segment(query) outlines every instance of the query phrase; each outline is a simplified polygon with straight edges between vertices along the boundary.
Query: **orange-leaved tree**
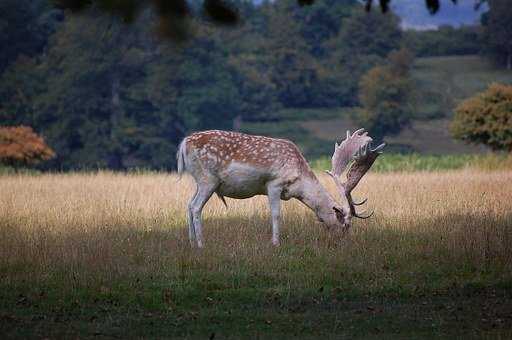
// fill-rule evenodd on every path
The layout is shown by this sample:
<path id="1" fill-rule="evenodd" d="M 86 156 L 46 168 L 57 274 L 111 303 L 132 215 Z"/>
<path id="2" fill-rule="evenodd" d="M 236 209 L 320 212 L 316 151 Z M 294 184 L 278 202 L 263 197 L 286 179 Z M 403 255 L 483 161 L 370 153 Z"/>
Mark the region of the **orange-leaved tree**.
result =
<path id="1" fill-rule="evenodd" d="M 452 134 L 456 138 L 471 143 L 484 144 L 494 150 L 504 150 L 510 152 L 512 151 L 512 85 L 508 85 L 493 83 L 487 90 L 461 102 L 456 108 L 451 127 Z"/>
<path id="2" fill-rule="evenodd" d="M 54 151 L 46 144 L 43 138 L 35 133 L 31 127 L 25 126 L 20 126 L 4 127 L 0 126 L 0 164 L 15 166 L 35 164 L 53 158 L 55 155 Z"/>

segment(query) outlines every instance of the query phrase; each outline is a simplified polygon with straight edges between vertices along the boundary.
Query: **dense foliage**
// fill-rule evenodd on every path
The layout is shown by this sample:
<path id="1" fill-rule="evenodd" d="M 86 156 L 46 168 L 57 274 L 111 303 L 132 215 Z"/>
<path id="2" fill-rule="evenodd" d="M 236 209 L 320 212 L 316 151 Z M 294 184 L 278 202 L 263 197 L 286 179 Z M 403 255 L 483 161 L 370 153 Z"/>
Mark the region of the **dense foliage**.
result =
<path id="1" fill-rule="evenodd" d="M 24 124 L 38 127 L 58 154 L 47 166 L 63 169 L 107 167 L 117 169 L 140 167 L 169 168 L 173 166 L 176 145 L 189 131 L 213 128 L 238 128 L 241 121 L 260 121 L 276 118 L 271 115 L 277 108 L 322 107 L 357 103 L 357 76 L 380 61 L 390 50 L 400 44 L 400 32 L 397 19 L 390 13 L 383 15 L 376 12 L 369 15 L 353 0 L 314 4 L 304 11 L 292 0 L 284 0 L 257 6 L 244 1 L 238 2 L 239 9 L 247 21 L 239 27 L 214 27 L 201 20 L 191 20 L 188 27 L 195 33 L 183 45 L 155 39 L 152 23 L 157 14 L 148 9 L 128 26 L 116 16 L 105 15 L 98 9 L 91 7 L 78 16 L 67 13 L 49 29 L 39 53 L 30 53 L 21 47 L 13 50 L 2 76 L 0 118 L 6 124 Z M 342 42 L 363 25 L 368 25 L 367 35 L 347 46 Z M 22 22 L 26 18 L 11 11 L 6 20 Z M 328 8 L 334 15 L 326 22 L 313 19 L 323 15 Z M 40 15 L 40 0 L 32 3 L 32 16 Z M 346 18 L 337 23 L 334 14 Z M 28 0 L 20 0 L 20 6 L 28 5 Z M 375 42 L 366 47 L 368 41 Z"/>
<path id="2" fill-rule="evenodd" d="M 452 132 L 454 137 L 468 142 L 482 144 L 486 145 L 495 150 L 503 150 L 512 151 L 512 85 L 505 85 L 494 83 L 486 91 L 464 101 L 457 106 L 452 124 Z"/>
<path id="3" fill-rule="evenodd" d="M 16 60 L 19 55 L 32 56 L 42 52 L 47 42 L 48 36 L 54 32 L 56 24 L 62 19 L 62 12 L 52 9 L 46 1 L 14 0 L 2 0 L 0 3 L 0 45 L 2 53 L 0 55 L 0 75 L 8 65 Z"/>
<path id="4" fill-rule="evenodd" d="M 239 25 L 226 27 L 214 25 L 200 15 L 190 16 L 186 25 L 190 35 L 186 41 L 162 40 L 153 31 L 161 13 L 153 8 L 141 9 L 127 24 L 121 19 L 129 19 L 121 13 L 106 14 L 103 6 L 86 6 L 79 15 L 53 8 L 46 0 L 5 0 L 0 5 L 0 27 L 10 27 L 0 31 L 0 46 L 5 53 L 0 57 L 0 121 L 6 125 L 26 125 L 36 127 L 58 155 L 43 167 L 63 169 L 106 167 L 116 169 L 143 167 L 166 169 L 174 167 L 176 146 L 184 136 L 194 130 L 218 128 L 239 129 L 244 122 L 279 121 L 277 112 L 360 105 L 359 85 L 363 75 L 386 62 L 387 55 L 405 44 L 398 18 L 389 12 L 385 14 L 375 10 L 368 12 L 355 0 L 334 0 L 316 1 L 305 7 L 298 6 L 296 0 L 280 0 L 256 5 L 250 1 L 239 0 L 230 2 L 236 7 L 241 19 Z M 200 7 L 203 1 L 189 1 L 191 12 Z M 392 126 L 382 125 L 382 134 L 391 132 Z"/>
<path id="5" fill-rule="evenodd" d="M 93 8 L 118 16 L 127 22 L 131 22 L 135 20 L 144 9 L 151 6 L 158 17 L 158 31 L 168 38 L 176 40 L 186 39 L 189 33 L 188 21 L 198 13 L 202 16 L 207 18 L 216 24 L 225 25 L 236 25 L 240 20 L 240 16 L 238 6 L 244 6 L 239 2 L 235 1 L 215 0 L 175 0 L 171 1 L 161 0 L 140 0 L 136 1 L 132 0 L 127 1 L 109 0 L 51 0 L 52 3 L 59 8 L 68 10 L 78 13 Z M 432 15 L 440 9 L 440 0 L 426 0 L 425 5 Z M 382 13 L 388 12 L 391 0 L 378 0 Z M 293 3 L 302 6 L 310 6 L 321 1 L 309 0 L 297 0 Z M 366 11 L 370 12 L 374 3 L 374 0 L 363 0 Z M 477 0 L 477 6 L 488 0 Z M 329 11 L 334 15 L 339 14 L 335 11 Z M 452 0 L 454 4 L 458 0 Z M 332 4 L 333 2 L 329 0 L 328 3 Z"/>
<path id="6" fill-rule="evenodd" d="M 24 126 L 8 127 L 4 127 L 0 126 L 0 164 L 13 166 L 22 165 L 33 164 L 48 160 L 54 157 L 55 155 L 54 151 L 46 144 L 43 138 L 35 133 L 31 127 Z"/>
<path id="7" fill-rule="evenodd" d="M 356 119 L 360 122 L 361 126 L 365 126 L 377 140 L 380 140 L 386 135 L 398 133 L 402 128 L 408 125 L 412 116 L 413 107 L 414 83 L 410 76 L 410 71 L 413 59 L 413 55 L 406 49 L 402 49 L 390 53 L 384 66 L 378 66 L 368 71 L 362 78 L 360 84 L 360 101 L 363 107 Z"/>
<path id="8" fill-rule="evenodd" d="M 456 108 L 454 118 L 452 124 L 452 132 L 454 137 L 468 142 L 484 144 L 490 147 L 494 150 L 501 150 L 512 151 L 512 85 L 504 85 L 495 83 L 490 86 L 488 90 L 464 101 Z"/>
<path id="9" fill-rule="evenodd" d="M 485 29 L 485 40 L 487 44 L 485 52 L 490 55 L 501 65 L 506 66 L 507 69 L 512 69 L 512 13 L 509 0 L 488 0 L 489 12 L 483 16 L 483 22 Z"/>

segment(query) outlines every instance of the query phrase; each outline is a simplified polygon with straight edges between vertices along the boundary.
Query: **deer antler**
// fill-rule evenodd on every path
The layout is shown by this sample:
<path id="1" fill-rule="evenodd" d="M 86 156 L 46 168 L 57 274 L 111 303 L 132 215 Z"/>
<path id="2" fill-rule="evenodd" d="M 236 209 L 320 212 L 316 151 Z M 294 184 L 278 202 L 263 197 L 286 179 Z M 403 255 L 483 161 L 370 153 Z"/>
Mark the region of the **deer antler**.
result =
<path id="1" fill-rule="evenodd" d="M 331 171 L 331 175 L 338 177 L 342 174 L 345 169 L 352 160 L 355 155 L 361 147 L 372 141 L 372 138 L 368 136 L 364 129 L 357 129 L 351 136 L 349 130 L 347 130 L 347 135 L 346 139 L 339 144 L 335 143 L 335 149 L 331 161 L 332 167 Z"/>
<path id="2" fill-rule="evenodd" d="M 382 154 L 382 150 L 385 146 L 385 143 L 380 144 L 377 148 L 371 150 L 371 142 L 370 142 L 359 149 L 354 158 L 354 162 L 351 166 L 347 174 L 347 181 L 344 186 L 345 190 L 345 194 L 349 201 L 351 208 L 352 215 L 356 217 L 364 219 L 369 218 L 374 214 L 373 210 L 370 214 L 362 215 L 356 212 L 354 207 L 355 203 L 352 201 L 351 192 L 357 185 L 361 179 L 369 169 L 380 154 Z M 365 198 L 364 202 L 367 200 Z"/>
<path id="3" fill-rule="evenodd" d="M 371 149 L 372 138 L 368 136 L 364 129 L 360 129 L 351 134 L 348 130 L 346 139 L 341 144 L 335 144 L 335 150 L 332 159 L 332 170 L 326 172 L 332 177 L 341 193 L 345 195 L 349 203 L 351 212 L 354 217 L 363 218 L 368 218 L 372 216 L 373 212 L 367 215 L 358 214 L 354 207 L 366 203 L 367 198 L 360 202 L 354 202 L 351 196 L 351 192 L 357 185 L 364 175 L 372 165 L 377 157 L 381 154 L 385 144 L 381 144 L 376 149 Z M 353 162 L 347 173 L 347 181 L 343 184 L 339 178 L 350 162 Z"/>
<path id="4" fill-rule="evenodd" d="M 371 167 L 378 156 L 383 153 L 382 151 L 386 144 L 384 142 L 374 149 L 371 149 L 371 141 L 369 143 L 361 147 L 355 155 L 354 158 L 354 162 L 351 166 L 347 174 L 347 181 L 345 185 L 345 190 L 349 193 L 356 187 L 360 180 Z"/>

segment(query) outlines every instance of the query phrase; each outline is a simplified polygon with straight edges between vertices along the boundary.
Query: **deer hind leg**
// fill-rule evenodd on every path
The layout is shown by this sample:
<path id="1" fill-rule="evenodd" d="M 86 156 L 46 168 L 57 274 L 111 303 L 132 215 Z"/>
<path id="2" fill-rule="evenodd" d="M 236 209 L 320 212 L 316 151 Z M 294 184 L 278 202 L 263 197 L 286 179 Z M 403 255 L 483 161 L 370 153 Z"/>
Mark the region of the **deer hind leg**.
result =
<path id="1" fill-rule="evenodd" d="M 203 247 L 202 229 L 202 210 L 207 201 L 208 201 L 214 192 L 217 187 L 217 183 L 204 183 L 198 182 L 197 186 L 197 190 L 196 194 L 191 202 L 191 213 L 195 237 L 198 247 L 201 248 Z"/>
<path id="2" fill-rule="evenodd" d="M 193 246 L 196 241 L 196 236 L 194 226 L 192 210 L 194 199 L 195 201 L 198 191 L 198 185 L 194 194 L 190 200 L 188 204 L 187 211 L 187 220 L 189 231 L 189 239 L 192 246 Z"/>
<path id="3" fill-rule="evenodd" d="M 267 194 L 269 202 L 271 212 L 272 220 L 272 243 L 275 247 L 280 245 L 279 234 L 280 212 L 281 208 L 281 194 L 282 190 L 280 187 L 269 185 L 267 189 Z"/>

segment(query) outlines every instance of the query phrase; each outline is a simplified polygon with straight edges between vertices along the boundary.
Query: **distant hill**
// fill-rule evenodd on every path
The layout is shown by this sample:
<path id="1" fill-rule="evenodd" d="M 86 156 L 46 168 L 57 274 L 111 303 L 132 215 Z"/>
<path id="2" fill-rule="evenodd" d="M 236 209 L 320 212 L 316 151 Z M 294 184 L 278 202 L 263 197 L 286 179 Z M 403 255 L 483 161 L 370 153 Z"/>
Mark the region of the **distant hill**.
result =
<path id="1" fill-rule="evenodd" d="M 474 7 L 475 1 L 471 0 L 460 0 L 456 5 L 450 0 L 441 0 L 440 10 L 434 15 L 430 14 L 425 5 L 425 1 L 417 0 L 391 0 L 391 10 L 395 13 L 402 19 L 402 27 L 406 29 L 413 29 L 420 30 L 435 29 L 442 25 L 449 25 L 454 27 L 458 27 L 464 25 L 475 25 L 479 24 L 481 14 L 488 10 L 487 5 L 483 5 L 476 11 Z"/>
<path id="2" fill-rule="evenodd" d="M 416 118 L 413 122 L 411 127 L 404 130 L 397 136 L 385 139 L 389 144 L 389 151 L 413 151 L 426 154 L 446 154 L 479 153 L 487 150 L 483 147 L 469 146 L 461 142 L 453 140 L 448 129 L 452 115 L 453 107 L 462 100 L 484 90 L 493 82 L 512 84 L 512 71 L 497 69 L 485 59 L 478 56 L 447 56 L 443 57 L 418 58 L 411 73 L 418 85 L 418 106 L 415 114 Z M 287 138 L 296 142 L 308 159 L 314 159 L 332 152 L 332 141 L 343 135 L 346 129 L 354 130 L 359 127 L 350 119 L 354 108 L 334 108 L 332 109 L 288 109 L 275 114 L 282 120 L 273 122 L 251 123 L 244 123 L 241 128 L 246 132 Z"/>

